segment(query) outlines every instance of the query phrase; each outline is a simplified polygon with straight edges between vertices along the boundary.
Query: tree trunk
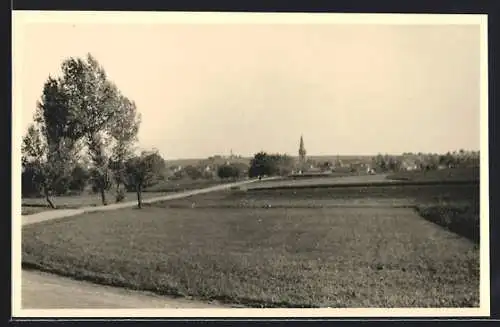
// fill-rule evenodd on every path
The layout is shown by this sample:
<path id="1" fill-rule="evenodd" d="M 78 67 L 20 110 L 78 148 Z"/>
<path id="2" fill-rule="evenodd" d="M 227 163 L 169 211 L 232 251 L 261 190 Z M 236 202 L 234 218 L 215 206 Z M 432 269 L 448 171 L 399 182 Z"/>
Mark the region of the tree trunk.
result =
<path id="1" fill-rule="evenodd" d="M 141 209 L 142 207 L 142 190 L 140 185 L 137 185 L 136 188 L 138 204 L 138 208 Z"/>
<path id="2" fill-rule="evenodd" d="M 102 204 L 105 206 L 107 205 L 107 203 L 105 191 L 104 187 L 101 187 L 100 191 Z"/>
<path id="3" fill-rule="evenodd" d="M 55 204 L 51 201 L 49 192 L 47 188 L 46 187 L 44 191 L 45 195 L 45 198 L 51 209 L 56 209 L 56 208 Z"/>
<path id="4" fill-rule="evenodd" d="M 118 181 L 116 184 L 116 191 L 115 193 L 116 197 L 116 201 L 117 203 L 121 201 L 120 199 L 119 201 L 120 195 L 120 184 Z"/>

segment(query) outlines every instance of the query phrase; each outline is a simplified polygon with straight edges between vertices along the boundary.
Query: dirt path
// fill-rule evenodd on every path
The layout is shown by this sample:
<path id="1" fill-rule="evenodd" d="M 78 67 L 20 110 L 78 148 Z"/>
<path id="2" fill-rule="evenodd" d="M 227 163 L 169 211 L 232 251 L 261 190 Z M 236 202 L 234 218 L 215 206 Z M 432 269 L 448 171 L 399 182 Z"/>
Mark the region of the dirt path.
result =
<path id="1" fill-rule="evenodd" d="M 199 301 L 159 296 L 143 292 L 126 290 L 121 288 L 99 285 L 87 282 L 73 280 L 59 276 L 32 270 L 22 270 L 22 309 L 53 309 L 76 308 L 178 308 L 199 308 L 228 307 L 217 303 L 206 303 Z M 137 202 L 127 202 L 125 203 L 96 207 L 87 207 L 79 209 L 59 210 L 46 211 L 30 215 L 22 216 L 22 225 L 32 224 L 48 220 L 57 219 L 74 216 L 87 212 L 113 210 L 135 206 Z M 193 195 L 217 191 L 254 182 L 254 179 L 241 182 L 219 185 L 203 189 L 188 191 L 145 200 L 144 203 L 149 203 L 187 197 Z"/>

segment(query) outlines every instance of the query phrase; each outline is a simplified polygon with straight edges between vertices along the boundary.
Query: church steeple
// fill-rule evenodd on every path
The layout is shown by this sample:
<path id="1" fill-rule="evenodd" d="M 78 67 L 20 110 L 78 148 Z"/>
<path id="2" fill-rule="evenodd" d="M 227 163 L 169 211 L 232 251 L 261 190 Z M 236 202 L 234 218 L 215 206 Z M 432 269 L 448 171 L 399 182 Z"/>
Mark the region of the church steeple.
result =
<path id="1" fill-rule="evenodd" d="M 304 143 L 302 135 L 301 135 L 300 139 L 299 152 L 299 158 L 301 162 L 305 162 L 306 156 L 306 150 L 304 146 Z"/>

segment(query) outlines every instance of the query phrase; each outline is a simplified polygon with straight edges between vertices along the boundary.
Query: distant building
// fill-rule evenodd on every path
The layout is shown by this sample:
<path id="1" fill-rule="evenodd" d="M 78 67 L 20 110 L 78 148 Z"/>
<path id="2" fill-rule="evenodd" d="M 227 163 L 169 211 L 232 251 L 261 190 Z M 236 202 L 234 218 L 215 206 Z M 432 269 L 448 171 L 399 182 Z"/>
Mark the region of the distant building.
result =
<path id="1" fill-rule="evenodd" d="M 402 160 L 401 165 L 401 169 L 404 170 L 409 171 L 418 170 L 419 167 L 415 160 L 408 158 L 406 158 Z"/>

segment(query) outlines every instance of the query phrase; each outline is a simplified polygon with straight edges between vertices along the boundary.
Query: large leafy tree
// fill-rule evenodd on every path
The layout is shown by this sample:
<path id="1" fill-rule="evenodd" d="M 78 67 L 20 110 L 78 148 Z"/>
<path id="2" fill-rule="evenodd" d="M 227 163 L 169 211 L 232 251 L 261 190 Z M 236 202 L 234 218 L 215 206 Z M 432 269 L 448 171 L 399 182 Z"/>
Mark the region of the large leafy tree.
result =
<path id="1" fill-rule="evenodd" d="M 80 137 L 78 123 L 75 119 L 75 113 L 70 110 L 68 105 L 69 97 L 60 79 L 49 77 L 44 86 L 41 99 L 37 104 L 34 122 L 28 129 L 22 143 L 22 161 L 25 168 L 29 167 L 34 185 L 44 194 L 48 203 L 52 208 L 56 207 L 50 196 L 55 193 L 63 193 L 70 181 L 71 172 L 78 158 L 78 150 L 76 146 Z"/>
<path id="2" fill-rule="evenodd" d="M 34 123 L 23 141 L 23 165 L 29 167 L 30 175 L 40 185 L 40 189 L 45 193 L 50 205 L 54 206 L 48 196 L 55 191 L 62 191 L 69 188 L 70 178 L 79 154 L 85 149 L 91 164 L 90 175 L 94 188 L 101 193 L 102 203 L 106 204 L 106 191 L 113 184 L 113 172 L 110 168 L 116 168 L 121 182 L 124 168 L 123 162 L 130 155 L 131 144 L 135 141 L 140 121 L 135 104 L 120 93 L 117 88 L 107 77 L 105 70 L 92 55 L 88 54 L 86 58 L 69 58 L 62 63 L 62 77 L 57 79 L 50 77 L 45 84 L 41 101 L 38 105 Z M 112 160 L 121 163 L 117 166 L 112 164 Z"/>
<path id="3" fill-rule="evenodd" d="M 254 158 L 251 159 L 249 171 L 249 177 L 254 177 L 264 175 L 274 176 L 277 175 L 286 175 L 290 173 L 292 169 L 293 165 L 293 160 L 291 157 L 284 154 L 269 154 L 263 151 L 262 151 L 254 155 Z"/>
<path id="4" fill-rule="evenodd" d="M 112 129 L 116 120 L 120 119 L 122 113 L 121 108 L 122 100 L 116 87 L 107 77 L 105 70 L 92 55 L 88 54 L 85 60 L 80 58 L 70 58 L 63 62 L 62 66 L 63 76 L 63 86 L 68 96 L 68 111 L 74 114 L 76 134 L 85 141 L 88 151 L 88 155 L 92 163 L 91 175 L 94 188 L 100 192 L 102 203 L 106 206 L 106 191 L 112 186 L 112 173 L 109 167 L 111 154 L 110 147 L 113 141 Z"/>

